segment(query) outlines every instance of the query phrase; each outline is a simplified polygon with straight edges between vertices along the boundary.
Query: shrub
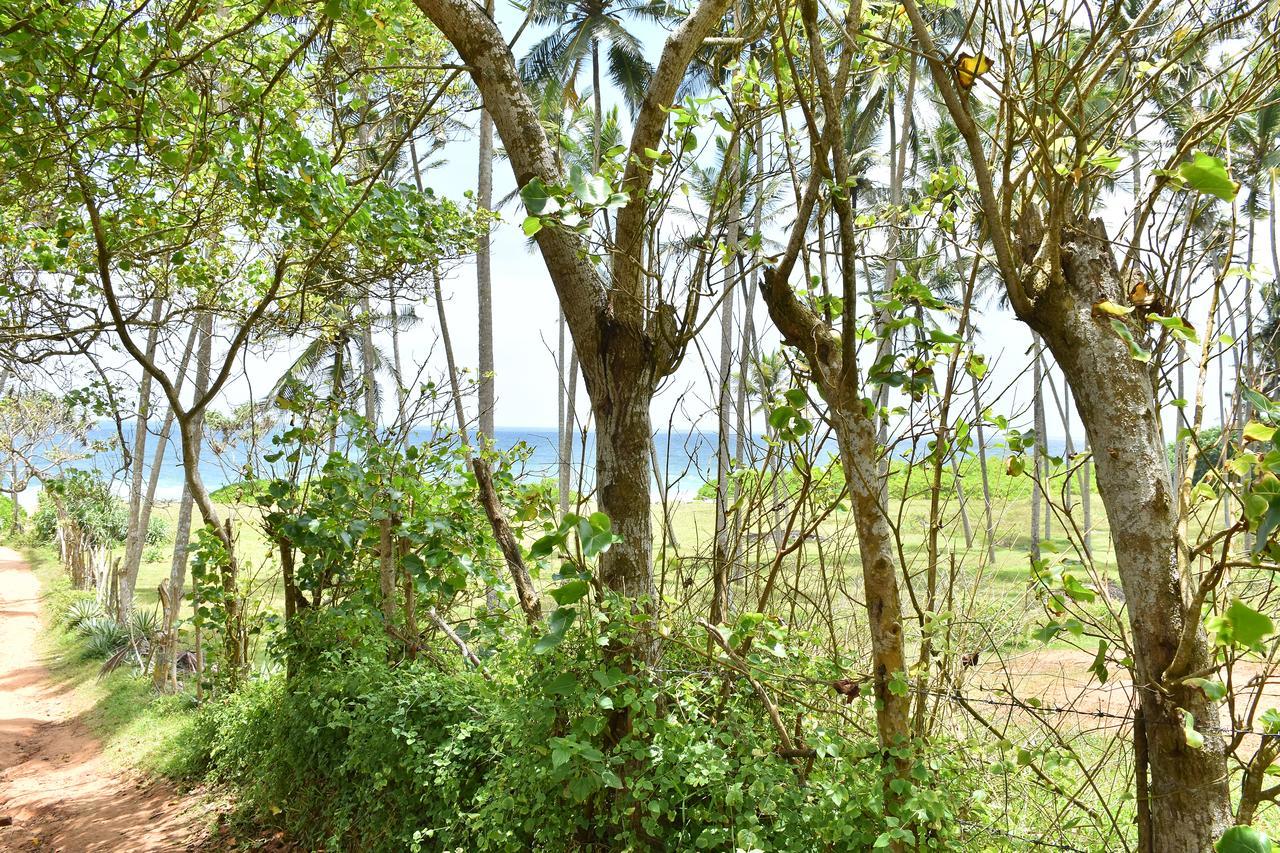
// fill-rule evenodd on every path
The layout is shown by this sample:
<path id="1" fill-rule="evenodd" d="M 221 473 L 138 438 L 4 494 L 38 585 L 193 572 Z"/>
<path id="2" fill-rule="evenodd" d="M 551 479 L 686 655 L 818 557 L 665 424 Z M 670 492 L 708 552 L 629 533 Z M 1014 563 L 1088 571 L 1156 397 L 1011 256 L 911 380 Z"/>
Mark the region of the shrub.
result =
<path id="1" fill-rule="evenodd" d="M 229 483 L 210 492 L 210 499 L 216 503 L 227 504 L 252 503 L 260 496 L 265 495 L 270 481 L 266 479 L 258 478 Z"/>
<path id="2" fill-rule="evenodd" d="M 161 545 L 167 542 L 170 536 L 169 523 L 163 518 L 153 514 L 149 518 L 147 533 L 143 544 L 151 546 L 156 546 Z"/>
<path id="3" fill-rule="evenodd" d="M 671 652 L 663 664 L 676 672 L 664 684 L 643 675 L 627 676 L 605 659 L 595 638 L 582 632 L 548 653 L 534 655 L 532 636 L 494 643 L 485 662 L 492 682 L 471 671 L 446 671 L 424 659 L 389 666 L 384 649 L 369 646 L 344 649 L 318 641 L 309 657 L 296 648 L 294 660 L 306 662 L 289 682 L 279 676 L 205 709 L 194 740 L 201 754 L 188 764 L 241 787 L 241 802 L 264 820 L 277 822 L 309 849 L 384 851 L 572 849 L 597 845 L 611 849 L 646 849 L 656 837 L 669 849 L 870 850 L 895 824 L 883 814 L 883 782 L 878 746 L 834 715 L 809 730 L 807 743 L 819 752 L 802 784 L 797 765 L 779 756 L 767 716 L 750 686 Z M 951 847 L 959 818 L 982 819 L 977 782 L 960 767 L 954 745 L 934 745 L 934 752 L 917 763 L 905 810 L 936 834 L 920 840 L 920 850 Z M 308 632 L 361 637 L 360 627 L 314 616 Z M 631 708 L 631 729 L 610 748 L 610 722 L 621 707 Z"/>
<path id="4" fill-rule="evenodd" d="M 10 495 L 0 494 L 0 534 L 12 534 L 14 501 Z M 19 518 L 25 516 L 24 512 L 19 506 Z"/>

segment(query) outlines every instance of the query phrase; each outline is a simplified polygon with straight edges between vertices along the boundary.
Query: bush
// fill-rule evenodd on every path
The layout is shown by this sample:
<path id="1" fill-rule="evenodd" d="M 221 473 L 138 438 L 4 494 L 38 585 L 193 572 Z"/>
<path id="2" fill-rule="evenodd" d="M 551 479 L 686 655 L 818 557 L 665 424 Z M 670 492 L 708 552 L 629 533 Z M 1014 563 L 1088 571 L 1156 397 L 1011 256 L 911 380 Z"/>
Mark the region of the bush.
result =
<path id="1" fill-rule="evenodd" d="M 48 481 L 40 494 L 36 512 L 33 516 L 35 538 L 37 542 L 51 542 L 56 539 L 59 516 L 55 500 L 60 503 L 65 513 L 77 524 L 91 544 L 121 543 L 126 539 L 129 518 L 126 504 L 111 493 L 108 484 L 100 472 L 93 470 L 72 470 L 59 479 Z M 158 519 L 162 531 L 165 527 L 163 521 Z"/>
<path id="2" fill-rule="evenodd" d="M 12 521 L 13 515 L 14 501 L 12 497 L 8 495 L 0 494 L 0 534 L 11 535 L 13 525 Z M 25 516 L 25 512 L 19 507 L 19 518 Z"/>
<path id="3" fill-rule="evenodd" d="M 868 850 L 894 825 L 884 817 L 879 750 L 873 741 L 842 725 L 837 715 L 810 730 L 808 742 L 819 754 L 803 784 L 797 778 L 798 765 L 781 758 L 766 714 L 748 683 L 732 677 L 725 695 L 721 676 L 672 653 L 663 665 L 687 673 L 660 685 L 643 676 L 626 676 L 604 658 L 593 637 L 577 636 L 546 655 L 533 655 L 531 636 L 495 645 L 485 663 L 493 682 L 468 671 L 445 671 L 424 660 L 388 665 L 384 648 L 345 649 L 320 642 L 290 682 L 278 676 L 204 709 L 189 766 L 240 787 L 241 801 L 261 819 L 278 823 L 309 849 L 384 851 L 420 850 L 641 849 L 660 838 L 667 849 Z M 920 850 L 951 847 L 958 818 L 982 820 L 976 781 L 961 776 L 954 749 L 935 744 L 935 753 L 915 766 L 917 783 L 905 808 L 937 834 L 921 841 Z M 613 749 L 608 746 L 612 708 L 631 707 L 631 729 Z M 347 638 L 363 634 L 350 624 L 340 631 Z"/>
<path id="4" fill-rule="evenodd" d="M 149 517 L 147 533 L 144 542 L 145 545 L 154 546 L 158 546 L 166 543 L 170 537 L 169 523 L 163 518 L 153 514 Z"/>

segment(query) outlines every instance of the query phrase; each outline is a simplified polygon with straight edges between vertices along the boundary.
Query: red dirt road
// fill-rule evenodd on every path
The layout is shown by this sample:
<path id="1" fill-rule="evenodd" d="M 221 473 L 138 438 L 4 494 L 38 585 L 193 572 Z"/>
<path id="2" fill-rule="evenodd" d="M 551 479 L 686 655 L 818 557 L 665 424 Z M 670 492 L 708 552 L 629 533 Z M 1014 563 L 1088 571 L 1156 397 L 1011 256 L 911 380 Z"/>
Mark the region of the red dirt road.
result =
<path id="1" fill-rule="evenodd" d="M 60 851 L 64 853 L 101 853 L 105 851 L 194 851 L 202 838 L 206 810 L 165 785 L 152 783 L 112 767 L 102 755 L 101 747 L 73 705 L 70 686 L 55 684 L 39 656 L 37 643 L 41 629 L 38 580 L 16 552 L 0 546 L 0 824 L 9 818 L 13 825 L 0 828 L 0 851 Z"/>

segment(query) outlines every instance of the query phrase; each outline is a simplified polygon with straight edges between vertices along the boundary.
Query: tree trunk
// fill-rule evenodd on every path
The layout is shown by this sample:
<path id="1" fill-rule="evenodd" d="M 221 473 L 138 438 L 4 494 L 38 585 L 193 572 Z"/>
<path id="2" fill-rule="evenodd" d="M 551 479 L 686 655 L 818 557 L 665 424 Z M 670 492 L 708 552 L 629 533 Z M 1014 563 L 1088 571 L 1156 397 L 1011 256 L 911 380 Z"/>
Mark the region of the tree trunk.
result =
<path id="1" fill-rule="evenodd" d="M 146 450 L 151 409 L 152 374 L 144 369 L 140 381 L 133 447 L 130 463 L 130 488 L 123 576 L 120 580 L 120 592 L 116 616 L 118 621 L 125 622 L 132 604 L 137 567 L 140 563 L 149 519 L 144 519 L 141 511 Z M 153 301 L 145 352 L 148 358 L 154 360 L 157 347 L 162 301 L 157 297 Z"/>
<path id="2" fill-rule="evenodd" d="M 1044 381 L 1043 362 L 1041 355 L 1041 343 L 1038 337 L 1033 340 L 1033 420 L 1035 435 L 1033 454 L 1033 478 L 1031 504 L 1030 548 L 1033 558 L 1040 559 L 1041 525 L 1041 511 L 1046 502 L 1045 489 L 1047 482 L 1045 456 L 1043 449 L 1045 423 L 1042 385 Z M 1048 513 L 1046 508 L 1046 528 Z"/>
<path id="3" fill-rule="evenodd" d="M 175 527 L 175 537 L 168 584 L 168 589 L 171 606 L 165 614 L 165 623 L 162 627 L 162 638 L 153 670 L 153 683 L 158 690 L 165 690 L 177 686 L 176 666 L 178 637 L 177 624 L 183 596 L 190 538 L 193 503 L 193 492 L 189 481 L 184 481 Z M 194 380 L 194 394 L 198 400 L 209 388 L 212 351 L 212 317 L 203 317 L 196 325 L 196 335 L 199 339 Z M 203 415 L 194 426 L 197 432 L 194 446 L 197 465 L 203 437 Z M 185 355 L 183 369 L 179 376 L 179 383 L 186 370 Z M 162 432 L 161 453 L 165 436 Z M 191 463 L 184 459 L 184 464 Z"/>
<path id="4" fill-rule="evenodd" d="M 133 594 L 140 569 L 149 523 L 153 510 L 158 483 L 175 418 L 170 406 L 160 433 L 157 438 L 146 489 L 142 495 L 136 518 L 136 528 L 141 531 L 137 546 L 132 552 L 127 547 L 123 565 L 121 582 L 122 598 L 127 594 L 128 600 L 123 603 L 127 607 L 131 607 Z M 199 334 L 200 324 L 196 323 L 191 329 L 178 367 L 176 389 L 181 392 L 189 365 L 191 355 Z"/>
<path id="5" fill-rule="evenodd" d="M 970 372 L 971 385 L 975 411 L 975 427 L 983 497 L 984 527 L 987 559 L 989 564 L 994 565 L 996 559 L 995 544 L 994 518 L 988 466 L 984 422 L 985 415 L 981 400 L 979 380 Z M 972 346 L 972 330 L 969 337 Z"/>
<path id="6" fill-rule="evenodd" d="M 616 324 L 614 333 L 604 332 L 610 342 L 599 361 L 583 371 L 596 420 L 596 492 L 600 510 L 611 518 L 614 533 L 623 538 L 600 556 L 599 577 L 605 587 L 626 597 L 654 596 L 651 566 L 652 551 L 651 486 L 650 460 L 653 440 L 649 415 L 654 383 L 645 361 L 649 344 L 642 332 Z"/>
<path id="7" fill-rule="evenodd" d="M 21 510 L 19 502 L 19 496 L 20 492 L 18 471 L 16 462 L 12 465 L 11 472 L 11 484 L 10 492 L 12 505 L 11 510 L 12 517 L 11 522 L 10 534 L 15 537 L 19 535 L 23 532 Z"/>
<path id="8" fill-rule="evenodd" d="M 874 425 L 859 411 L 841 411 L 833 407 L 832 415 L 856 527 L 872 646 L 872 670 L 878 734 L 882 749 L 889 749 L 907 737 L 910 696 L 906 689 L 905 654 L 894 534 L 881 503 L 881 479 Z M 896 679 L 903 689 L 896 693 L 890 686 Z"/>
<path id="9" fill-rule="evenodd" d="M 1176 557 L 1176 510 L 1155 393 L 1146 365 L 1135 360 L 1107 320 L 1096 316 L 1092 305 L 1104 298 L 1122 305 L 1126 300 L 1104 225 L 1098 219 L 1063 231 L 1059 281 L 1056 269 L 1035 283 L 1022 318 L 1041 334 L 1070 384 L 1095 457 L 1098 486 L 1109 521 L 1121 583 L 1125 594 L 1133 644 L 1135 686 L 1140 697 L 1149 762 L 1153 849 L 1172 852 L 1208 851 L 1231 821 L 1225 747 L 1217 709 L 1199 690 L 1172 680 L 1212 665 L 1212 655 L 1199 624 L 1186 625 L 1186 579 L 1179 575 Z M 1191 632 L 1191 651 L 1182 672 L 1167 673 L 1185 629 Z M 1187 746 L 1184 733 L 1185 713 L 1191 714 L 1205 742 L 1200 750 Z M 1134 334 L 1142 334 L 1134 319 Z"/>
<path id="10" fill-rule="evenodd" d="M 491 253 L 491 237 L 487 226 L 482 226 L 477 239 L 476 266 L 478 301 L 478 426 L 482 448 L 485 441 L 493 441 L 495 432 L 495 396 Z M 477 194 L 476 203 L 479 209 L 486 212 L 492 208 L 494 143 L 492 118 L 487 110 L 482 110 L 479 123 Z M 494 10 L 493 0 L 486 0 L 486 15 L 492 17 Z"/>
<path id="11" fill-rule="evenodd" d="M 361 336 L 362 387 L 365 418 L 371 428 L 376 430 L 378 409 L 377 400 L 378 391 L 375 370 L 375 356 L 370 300 L 366 297 L 362 297 L 360 304 L 364 319 Z"/>
<path id="12" fill-rule="evenodd" d="M 728 519 L 730 465 L 729 436 L 732 412 L 733 320 L 737 263 L 734 257 L 739 229 L 738 213 L 741 206 L 735 203 L 727 207 L 729 218 L 725 238 L 729 261 L 725 268 L 725 278 L 721 303 L 720 346 L 718 366 L 717 429 L 717 469 L 713 572 L 713 598 L 710 615 L 712 623 L 719 624 L 728 618 L 730 602 L 729 580 L 731 564 L 735 562 L 731 546 L 732 533 Z M 739 136 L 734 134 L 731 146 L 724 159 L 723 169 L 738 170 Z M 739 188 L 731 184 L 728 188 L 731 198 L 736 199 Z"/>

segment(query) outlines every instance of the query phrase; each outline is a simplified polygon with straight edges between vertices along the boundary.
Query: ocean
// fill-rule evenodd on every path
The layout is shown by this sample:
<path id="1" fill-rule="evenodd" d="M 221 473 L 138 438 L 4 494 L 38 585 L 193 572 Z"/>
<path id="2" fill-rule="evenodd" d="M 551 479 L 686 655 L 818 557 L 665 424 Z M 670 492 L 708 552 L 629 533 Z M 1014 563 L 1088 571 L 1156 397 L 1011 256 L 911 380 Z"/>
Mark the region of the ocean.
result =
<path id="1" fill-rule="evenodd" d="M 660 472 L 654 483 L 655 489 L 664 484 L 672 498 L 690 499 L 706 483 L 715 480 L 716 432 L 693 429 L 677 429 L 655 434 L 655 447 Z M 500 427 L 495 430 L 495 444 L 502 452 L 520 449 L 525 458 L 519 469 L 522 476 L 529 478 L 556 478 L 557 455 L 556 429 L 533 427 Z M 72 463 L 70 467 L 99 470 L 112 484 L 113 490 L 122 495 L 127 494 L 128 480 L 114 425 L 100 425 L 90 432 L 89 441 L 111 444 L 111 448 Z M 201 461 L 201 476 L 210 490 L 242 480 L 247 451 L 245 447 L 233 447 L 218 453 L 207 442 Z M 184 480 L 177 442 L 171 439 L 167 444 L 156 491 L 158 501 L 177 500 L 181 495 Z M 593 480 L 594 458 L 594 432 L 575 435 L 573 455 L 576 490 L 579 476 L 584 488 L 589 488 Z M 19 496 L 23 506 L 35 506 L 39 484 L 34 484 Z M 147 465 L 154 456 L 155 441 L 162 425 L 153 422 L 147 452 Z M 1061 454 L 1064 444 L 1061 438 L 1050 437 L 1047 443 L 1050 454 Z M 429 430 L 417 430 L 410 436 L 413 444 L 430 440 L 432 434 Z M 988 439 L 992 455 L 1002 454 L 997 437 Z M 126 424 L 123 439 L 132 447 L 134 429 Z M 835 454 L 834 442 L 828 442 L 819 452 L 824 456 Z M 269 442 L 263 442 L 267 453 L 271 450 Z"/>

